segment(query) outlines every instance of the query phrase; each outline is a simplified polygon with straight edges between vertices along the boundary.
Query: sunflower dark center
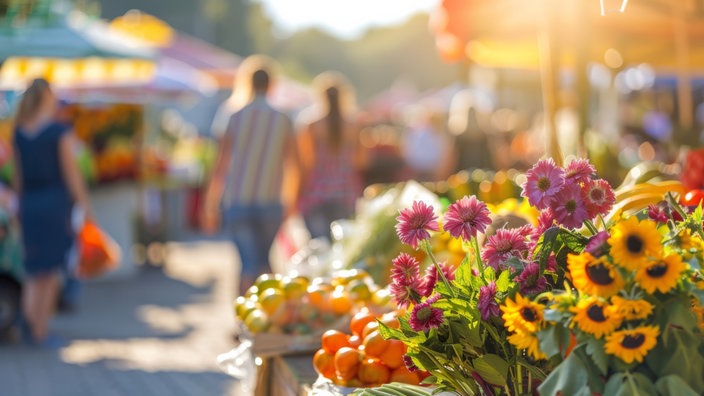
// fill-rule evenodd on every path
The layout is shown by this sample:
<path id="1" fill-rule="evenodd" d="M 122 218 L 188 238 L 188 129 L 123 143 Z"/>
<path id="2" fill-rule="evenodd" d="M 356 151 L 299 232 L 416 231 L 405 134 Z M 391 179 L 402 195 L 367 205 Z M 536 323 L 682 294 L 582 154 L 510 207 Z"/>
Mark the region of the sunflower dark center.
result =
<path id="1" fill-rule="evenodd" d="M 642 334 L 639 333 L 634 335 L 625 335 L 621 343 L 621 346 L 627 349 L 636 349 L 643 345 L 646 337 Z"/>
<path id="2" fill-rule="evenodd" d="M 667 272 L 668 268 L 666 264 L 662 263 L 658 263 L 658 264 L 653 265 L 646 269 L 646 272 L 650 278 L 660 278 L 664 276 Z"/>
<path id="3" fill-rule="evenodd" d="M 568 213 L 572 213 L 576 210 L 577 206 L 577 204 L 575 200 L 570 200 L 566 202 L 565 207 L 565 208 Z"/>
<path id="4" fill-rule="evenodd" d="M 611 285 L 614 281 L 614 278 L 610 275 L 610 270 L 601 263 L 598 263 L 594 265 L 587 266 L 586 273 L 590 280 L 598 285 L 603 286 Z"/>
<path id="5" fill-rule="evenodd" d="M 592 321 L 601 323 L 606 321 L 606 318 L 604 314 L 603 307 L 600 306 L 595 304 L 592 304 L 588 309 L 586 313 L 587 315 Z"/>
<path id="6" fill-rule="evenodd" d="M 538 180 L 537 185 L 539 190 L 545 192 L 543 191 L 547 191 L 550 188 L 551 184 L 549 178 L 545 177 L 543 177 Z"/>
<path id="7" fill-rule="evenodd" d="M 639 236 L 633 235 L 629 235 L 626 240 L 626 246 L 629 252 L 633 254 L 636 254 L 641 253 L 644 246 L 644 242 L 643 241 Z"/>
<path id="8" fill-rule="evenodd" d="M 537 319 L 537 314 L 535 310 L 533 308 L 529 307 L 524 307 L 521 311 L 521 315 L 523 319 L 529 322 L 535 322 Z"/>

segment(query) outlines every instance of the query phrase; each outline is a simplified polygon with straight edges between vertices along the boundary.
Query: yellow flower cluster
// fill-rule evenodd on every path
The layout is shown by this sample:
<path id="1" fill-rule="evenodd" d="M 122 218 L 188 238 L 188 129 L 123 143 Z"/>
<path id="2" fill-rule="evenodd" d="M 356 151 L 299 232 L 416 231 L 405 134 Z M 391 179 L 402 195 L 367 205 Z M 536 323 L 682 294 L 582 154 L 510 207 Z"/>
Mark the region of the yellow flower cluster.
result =
<path id="1" fill-rule="evenodd" d="M 543 352 L 539 350 L 539 342 L 537 334 L 544 324 L 543 313 L 545 306 L 525 298 L 518 294 L 514 302 L 511 298 L 507 298 L 501 308 L 503 314 L 504 326 L 513 333 L 508 337 L 508 341 L 519 349 L 524 349 L 536 360 L 547 358 Z"/>

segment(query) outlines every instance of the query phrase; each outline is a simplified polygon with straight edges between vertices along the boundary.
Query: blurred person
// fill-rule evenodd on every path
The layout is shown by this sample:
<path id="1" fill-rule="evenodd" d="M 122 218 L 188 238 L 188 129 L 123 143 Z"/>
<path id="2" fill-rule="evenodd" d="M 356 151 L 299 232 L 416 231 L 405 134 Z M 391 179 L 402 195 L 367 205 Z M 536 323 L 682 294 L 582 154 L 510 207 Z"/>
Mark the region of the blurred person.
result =
<path id="1" fill-rule="evenodd" d="M 270 272 L 269 254 L 272 244 L 285 216 L 293 212 L 294 199 L 285 194 L 296 197 L 298 185 L 294 184 L 288 192 L 285 186 L 285 169 L 300 169 L 300 163 L 292 123 L 288 116 L 274 109 L 267 101 L 267 94 L 272 84 L 272 61 L 262 56 L 254 56 L 247 59 L 241 64 L 237 80 L 237 87 L 251 93 L 248 103 L 230 115 L 227 127 L 220 143 L 218 158 L 209 184 L 206 190 L 201 221 L 204 229 L 211 233 L 217 229 L 222 209 L 223 228 L 230 233 L 239 252 L 241 264 L 239 292 L 243 294 L 260 274 Z"/>
<path id="2" fill-rule="evenodd" d="M 67 254 L 74 241 L 74 234 L 71 223 L 71 213 L 75 204 L 88 218 L 92 217 L 87 191 L 74 156 L 75 138 L 69 127 L 55 121 L 56 99 L 47 80 L 37 78 L 27 89 L 21 99 L 15 120 L 14 145 L 16 171 L 13 182 L 19 197 L 19 212 L 24 250 L 25 281 L 22 300 L 24 319 L 22 326 L 23 337 L 30 343 L 51 347 L 60 346 L 61 340 L 49 333 L 49 325 L 57 303 L 61 273 L 67 270 Z"/>
<path id="3" fill-rule="evenodd" d="M 452 135 L 456 136 L 454 147 L 458 161 L 456 165 L 456 170 L 483 169 L 490 169 L 492 165 L 491 148 L 490 150 L 489 139 L 486 132 L 481 126 L 479 122 L 477 111 L 470 93 L 465 91 L 457 93 L 452 99 L 448 124 L 449 129 Z"/>
<path id="4" fill-rule="evenodd" d="M 298 142 L 302 163 L 302 187 L 300 191 L 298 207 L 312 238 L 326 237 L 330 238 L 330 225 L 334 220 L 349 218 L 353 215 L 356 200 L 362 193 L 361 172 L 366 163 L 365 150 L 361 143 L 358 128 L 348 119 L 353 100 L 352 88 L 342 75 L 329 71 L 318 76 L 314 82 L 323 115 L 313 121 L 304 125 L 298 136 Z"/>
<path id="5" fill-rule="evenodd" d="M 411 177 L 418 181 L 437 181 L 449 176 L 454 159 L 450 142 L 443 126 L 442 118 L 428 109 L 418 106 L 408 110 L 409 128 L 406 133 L 402 147 L 404 159 L 411 172 Z"/>

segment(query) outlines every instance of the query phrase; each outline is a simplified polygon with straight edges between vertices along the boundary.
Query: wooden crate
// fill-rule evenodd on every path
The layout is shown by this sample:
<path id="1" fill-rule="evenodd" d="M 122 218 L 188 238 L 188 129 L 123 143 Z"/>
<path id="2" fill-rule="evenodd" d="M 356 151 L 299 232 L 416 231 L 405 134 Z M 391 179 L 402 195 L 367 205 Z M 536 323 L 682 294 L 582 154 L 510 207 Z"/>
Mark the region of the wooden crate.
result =
<path id="1" fill-rule="evenodd" d="M 310 387 L 319 376 L 315 371 L 312 364 L 313 354 L 300 354 L 291 356 L 276 356 L 265 359 L 263 365 L 259 367 L 255 396 L 308 396 Z"/>

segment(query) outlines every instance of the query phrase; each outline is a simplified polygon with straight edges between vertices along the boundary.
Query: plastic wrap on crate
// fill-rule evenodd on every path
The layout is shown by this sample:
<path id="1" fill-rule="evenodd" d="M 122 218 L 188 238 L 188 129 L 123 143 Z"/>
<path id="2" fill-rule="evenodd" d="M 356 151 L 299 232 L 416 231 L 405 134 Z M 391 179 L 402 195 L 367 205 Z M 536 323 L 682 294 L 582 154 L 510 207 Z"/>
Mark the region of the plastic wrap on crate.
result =
<path id="1" fill-rule="evenodd" d="M 352 394 L 356 389 L 356 388 L 343 387 L 335 385 L 328 379 L 320 375 L 316 382 L 312 386 L 308 396 L 348 396 Z"/>

